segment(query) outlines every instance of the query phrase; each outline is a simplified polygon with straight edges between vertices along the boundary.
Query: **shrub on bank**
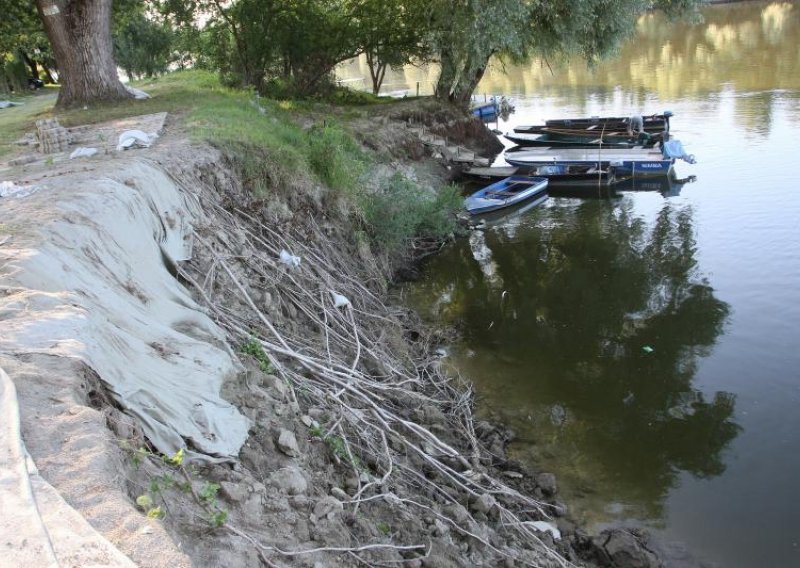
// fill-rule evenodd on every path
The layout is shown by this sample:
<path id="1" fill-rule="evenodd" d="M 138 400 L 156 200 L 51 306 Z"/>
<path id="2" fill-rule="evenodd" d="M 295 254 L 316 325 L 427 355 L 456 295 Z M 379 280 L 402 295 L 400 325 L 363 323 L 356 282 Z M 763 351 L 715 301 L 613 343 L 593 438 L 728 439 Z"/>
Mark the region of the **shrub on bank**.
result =
<path id="1" fill-rule="evenodd" d="M 384 181 L 376 191 L 361 196 L 362 208 L 373 239 L 379 246 L 391 252 L 407 247 L 414 238 L 426 238 L 441 239 L 452 233 L 455 227 L 455 217 L 453 212 L 459 208 L 462 200 L 458 188 L 451 185 L 445 186 L 435 194 L 424 189 L 401 174 L 397 173 Z"/>

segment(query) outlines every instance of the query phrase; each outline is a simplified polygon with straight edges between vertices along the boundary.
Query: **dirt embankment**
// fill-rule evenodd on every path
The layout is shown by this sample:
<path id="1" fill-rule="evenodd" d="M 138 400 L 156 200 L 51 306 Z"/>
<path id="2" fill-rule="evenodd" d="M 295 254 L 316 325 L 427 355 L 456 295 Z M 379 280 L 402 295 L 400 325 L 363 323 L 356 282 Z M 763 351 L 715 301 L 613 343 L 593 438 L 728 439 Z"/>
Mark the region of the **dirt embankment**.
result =
<path id="1" fill-rule="evenodd" d="M 509 432 L 473 418 L 470 387 L 444 373 L 432 352 L 440 339 L 404 308 L 384 303 L 394 267 L 373 249 L 347 199 L 309 181 L 277 188 L 264 200 L 255 199 L 233 164 L 215 150 L 168 137 L 151 149 L 26 176 L 41 189 L 1 210 L 5 291 L 0 308 L 8 330 L 0 361 L 19 391 L 23 438 L 43 477 L 103 536 L 141 566 L 340 566 L 401 564 L 411 566 L 562 566 L 574 564 L 656 565 L 656 561 L 634 537 L 615 536 L 592 539 L 569 522 L 552 474 L 531 474 L 504 456 Z M 410 117 L 428 121 L 431 128 L 483 151 L 492 142 L 478 122 L 462 121 L 451 112 L 398 108 L 353 123 L 364 144 L 384 158 L 376 177 L 401 170 L 432 189 L 450 174 L 448 168 L 428 159 L 426 149 L 403 125 Z"/>

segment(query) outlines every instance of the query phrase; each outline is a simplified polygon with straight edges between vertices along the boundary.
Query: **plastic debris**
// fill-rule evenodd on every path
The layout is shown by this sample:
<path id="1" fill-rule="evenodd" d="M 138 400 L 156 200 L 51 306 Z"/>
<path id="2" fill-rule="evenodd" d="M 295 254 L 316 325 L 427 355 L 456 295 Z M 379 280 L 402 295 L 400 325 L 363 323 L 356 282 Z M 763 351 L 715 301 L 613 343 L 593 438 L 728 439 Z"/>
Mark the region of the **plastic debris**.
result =
<path id="1" fill-rule="evenodd" d="M 117 147 L 117 151 L 121 151 L 127 149 L 137 147 L 145 148 L 149 147 L 158 136 L 156 133 L 147 134 L 139 130 L 128 130 L 120 134 Z"/>
<path id="2" fill-rule="evenodd" d="M 19 198 L 26 197 L 38 191 L 39 187 L 34 185 L 28 186 L 17 185 L 13 182 L 9 181 L 0 182 L 0 197 L 15 197 Z"/>
<path id="3" fill-rule="evenodd" d="M 642 351 L 645 353 L 649 354 L 653 352 L 654 352 L 654 348 L 648 345 L 646 345 L 642 347 Z"/>
<path id="4" fill-rule="evenodd" d="M 540 532 L 550 532 L 555 540 L 561 540 L 561 534 L 559 529 L 554 525 L 550 523 L 543 521 L 529 521 L 524 524 Z"/>
<path id="5" fill-rule="evenodd" d="M 3 109 L 8 108 L 14 106 L 20 106 L 24 103 L 10 102 L 12 101 L 2 100 L 4 101 L 0 101 L 0 109 Z"/>
<path id="6" fill-rule="evenodd" d="M 70 159 L 73 159 L 83 157 L 90 157 L 96 155 L 98 151 L 97 148 L 89 147 L 79 147 L 70 154 Z"/>
<path id="7" fill-rule="evenodd" d="M 551 407 L 550 412 L 550 419 L 554 426 L 562 426 L 566 422 L 567 418 L 567 412 L 565 408 L 558 404 L 556 404 Z"/>
<path id="8" fill-rule="evenodd" d="M 147 99 L 151 98 L 149 94 L 139 89 L 130 86 L 126 86 L 126 90 L 133 95 L 135 99 Z"/>
<path id="9" fill-rule="evenodd" d="M 331 294 L 333 298 L 334 303 L 334 307 L 341 307 L 346 306 L 351 304 L 349 299 L 342 295 L 335 292 L 331 291 Z"/>
<path id="10" fill-rule="evenodd" d="M 280 253 L 280 262 L 292 268 L 300 266 L 301 259 L 300 257 L 293 255 L 284 249 L 282 249 Z"/>

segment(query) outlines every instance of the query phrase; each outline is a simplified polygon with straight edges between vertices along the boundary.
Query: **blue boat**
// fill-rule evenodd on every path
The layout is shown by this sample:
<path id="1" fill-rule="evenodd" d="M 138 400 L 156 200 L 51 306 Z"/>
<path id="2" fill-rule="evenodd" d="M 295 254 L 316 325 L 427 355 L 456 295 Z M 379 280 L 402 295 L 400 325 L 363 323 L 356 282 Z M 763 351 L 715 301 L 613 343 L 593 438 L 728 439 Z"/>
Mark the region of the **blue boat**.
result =
<path id="1" fill-rule="evenodd" d="M 475 106 L 471 109 L 473 116 L 483 119 L 486 118 L 494 118 L 500 113 L 499 108 L 497 102 L 493 100 L 493 101 L 483 104 Z"/>
<path id="2" fill-rule="evenodd" d="M 559 149 L 551 148 L 528 148 L 515 151 L 507 151 L 504 156 L 505 161 L 514 166 L 530 168 L 548 165 L 581 166 L 594 166 L 600 168 L 615 167 L 617 173 L 623 175 L 640 175 L 653 176 L 666 175 L 670 172 L 675 161 L 675 157 L 665 157 L 660 151 L 651 149 L 592 149 L 570 148 Z"/>
<path id="3" fill-rule="evenodd" d="M 511 176 L 500 181 L 494 183 L 476 192 L 465 200 L 465 208 L 471 214 L 478 214 L 496 210 L 516 204 L 533 197 L 545 194 L 549 180 L 543 177 Z"/>

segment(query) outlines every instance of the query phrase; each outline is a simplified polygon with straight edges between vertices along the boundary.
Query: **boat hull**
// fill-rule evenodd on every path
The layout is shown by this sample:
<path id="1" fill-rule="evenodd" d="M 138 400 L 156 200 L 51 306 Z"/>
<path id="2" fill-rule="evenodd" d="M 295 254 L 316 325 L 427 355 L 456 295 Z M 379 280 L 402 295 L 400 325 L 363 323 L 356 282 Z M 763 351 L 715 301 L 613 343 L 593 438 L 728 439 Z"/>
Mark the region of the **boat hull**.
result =
<path id="1" fill-rule="evenodd" d="M 499 109 L 497 103 L 489 103 L 478 106 L 472 108 L 472 112 L 473 116 L 480 118 L 492 118 L 496 117 L 499 113 Z"/>
<path id="2" fill-rule="evenodd" d="M 521 134 L 505 134 L 504 137 L 516 144 L 523 147 L 551 147 L 574 148 L 595 148 L 600 147 L 633 148 L 640 144 L 634 141 L 617 141 L 592 139 L 588 137 L 584 138 L 577 137 L 571 138 L 557 138 L 546 134 L 542 134 L 536 138 L 529 137 Z"/>
<path id="3" fill-rule="evenodd" d="M 634 149 L 626 150 L 605 149 L 596 151 L 580 149 L 562 149 L 538 148 L 514 152 L 506 152 L 504 158 L 506 162 L 514 166 L 528 169 L 550 165 L 573 166 L 594 166 L 600 169 L 605 169 L 613 166 L 618 175 L 628 176 L 659 176 L 668 175 L 672 169 L 674 158 L 664 158 L 660 152 Z"/>
<path id="4" fill-rule="evenodd" d="M 465 200 L 465 207 L 468 212 L 473 215 L 491 212 L 518 204 L 535 197 L 545 195 L 548 183 L 547 178 L 523 176 L 511 176 L 481 189 L 470 196 Z"/>
<path id="5" fill-rule="evenodd" d="M 508 133 L 503 136 L 509 140 L 523 147 L 604 148 L 649 148 L 654 146 L 664 138 L 664 133 L 630 136 L 626 133 L 605 133 L 546 129 L 540 134 L 532 134 Z"/>
<path id="6" fill-rule="evenodd" d="M 518 133 L 540 133 L 553 128 L 559 129 L 582 130 L 599 132 L 603 130 L 627 130 L 629 117 L 593 117 L 589 118 L 547 120 L 544 125 L 526 125 L 517 127 L 513 130 Z M 659 114 L 643 116 L 643 127 L 645 132 L 653 133 L 669 131 L 669 118 L 673 115 L 670 111 L 663 114 Z"/>
<path id="7" fill-rule="evenodd" d="M 548 178 L 548 190 L 565 187 L 606 187 L 617 183 L 628 177 L 618 175 L 615 168 L 598 169 L 592 166 L 570 166 L 549 164 L 532 168 L 518 168 L 519 174 Z"/>

